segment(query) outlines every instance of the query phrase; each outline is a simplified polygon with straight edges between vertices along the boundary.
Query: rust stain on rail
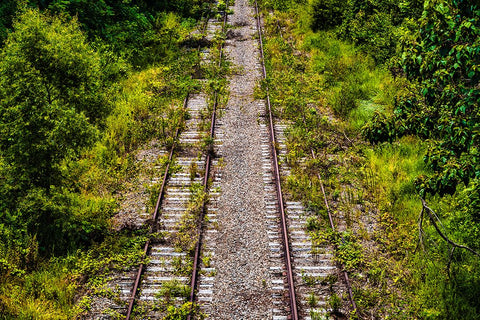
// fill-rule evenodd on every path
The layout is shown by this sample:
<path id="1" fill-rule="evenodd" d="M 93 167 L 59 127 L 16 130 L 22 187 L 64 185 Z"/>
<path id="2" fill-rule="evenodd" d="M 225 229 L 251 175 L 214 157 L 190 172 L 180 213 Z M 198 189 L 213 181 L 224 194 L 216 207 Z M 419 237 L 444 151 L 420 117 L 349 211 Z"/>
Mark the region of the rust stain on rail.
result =
<path id="1" fill-rule="evenodd" d="M 166 185 L 168 180 L 170 166 L 176 146 L 179 135 L 181 129 L 177 128 L 175 134 L 174 141 L 169 154 L 169 158 L 166 166 L 165 171 L 156 204 L 155 209 L 152 215 L 152 221 L 154 221 L 153 225 L 150 228 L 150 233 L 152 233 L 156 222 L 157 222 L 159 210 L 165 194 Z M 144 271 L 145 265 L 142 261 L 139 267 L 132 291 L 131 297 L 129 299 L 129 305 L 127 311 L 126 320 L 130 320 L 133 309 L 135 302 L 136 295 L 141 281 L 141 277 Z M 150 239 L 145 244 L 143 253 L 142 260 L 146 258 L 148 254 L 150 247 Z M 188 93 L 184 100 L 183 105 L 183 110 L 186 110 L 187 102 L 188 104 L 189 95 Z"/>
<path id="2" fill-rule="evenodd" d="M 282 235 L 284 247 L 285 255 L 284 254 L 287 276 L 287 281 L 289 294 L 291 318 L 293 320 L 298 320 L 298 309 L 296 299 L 295 287 L 294 283 L 293 270 L 290 251 L 287 225 L 280 177 L 280 173 L 277 152 L 275 147 L 276 145 L 275 132 L 274 128 L 273 117 L 269 95 L 269 91 L 267 86 L 267 93 L 266 98 L 268 110 L 269 122 L 270 140 L 272 148 L 272 153 L 274 169 L 275 180 L 277 192 L 277 196 L 280 213 Z M 260 17 L 257 0 L 255 2 L 255 6 L 257 26 L 259 41 L 263 75 L 264 79 L 267 79 L 263 46 L 263 41 Z"/>

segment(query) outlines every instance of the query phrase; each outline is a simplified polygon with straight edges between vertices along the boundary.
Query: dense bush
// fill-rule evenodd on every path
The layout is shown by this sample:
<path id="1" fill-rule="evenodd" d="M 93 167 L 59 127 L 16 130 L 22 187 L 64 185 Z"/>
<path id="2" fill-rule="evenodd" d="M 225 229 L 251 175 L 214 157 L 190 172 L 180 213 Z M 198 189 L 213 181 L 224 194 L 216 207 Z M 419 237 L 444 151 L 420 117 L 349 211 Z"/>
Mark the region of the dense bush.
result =
<path id="1" fill-rule="evenodd" d="M 480 99 L 480 91 L 477 86 L 480 76 L 477 69 L 480 62 L 480 9 L 474 1 L 458 1 L 453 4 L 446 1 L 435 1 L 428 5 L 420 22 L 420 31 L 404 39 L 403 66 L 407 76 L 416 85 L 412 85 L 411 92 L 398 103 L 394 115 L 382 121 L 374 122 L 364 131 L 371 141 L 378 141 L 378 132 L 388 130 L 387 136 L 398 137 L 408 134 L 414 134 L 426 139 L 433 139 L 426 160 L 436 174 L 418 182 L 421 192 L 448 194 L 454 193 L 460 183 L 468 185 L 470 180 L 480 178 L 478 168 L 480 161 L 477 153 L 479 124 L 480 116 L 478 106 Z M 385 127 L 385 122 L 392 123 Z"/>
<path id="2" fill-rule="evenodd" d="M 321 30 L 325 30 L 341 25 L 343 21 L 343 16 L 344 16 L 347 3 L 346 1 L 338 0 L 313 0 L 310 5 L 312 5 L 310 9 L 312 14 L 311 23 L 311 28 L 315 31 Z"/>
<path id="3" fill-rule="evenodd" d="M 61 15 L 62 14 L 77 18 L 81 26 L 91 40 L 101 40 L 111 45 L 117 53 L 121 53 L 131 59 L 135 59 L 138 55 L 142 53 L 142 49 L 147 41 L 153 37 L 154 33 L 154 17 L 147 11 L 143 12 L 129 1 L 121 1 L 103 0 L 99 1 L 89 0 L 71 0 L 62 2 L 53 1 L 48 5 L 48 9 L 53 13 Z"/>
<path id="4" fill-rule="evenodd" d="M 324 30 L 335 29 L 339 37 L 352 42 L 364 51 L 371 54 L 378 63 L 383 63 L 387 61 L 396 54 L 397 44 L 401 34 L 400 26 L 403 26 L 406 19 L 415 19 L 419 18 L 423 7 L 423 1 L 419 0 L 406 2 L 401 2 L 390 0 L 373 1 L 371 0 L 351 0 L 347 1 L 329 0 L 313 0 L 310 5 L 311 19 L 311 26 L 313 30 Z"/>
<path id="5" fill-rule="evenodd" d="M 55 15 L 62 16 L 69 20 L 75 19 L 87 36 L 89 41 L 96 47 L 103 48 L 125 58 L 135 66 L 140 68 L 169 58 L 168 52 L 156 50 L 157 47 L 165 47 L 165 38 L 163 32 L 167 22 L 165 18 L 169 12 L 177 16 L 177 20 L 183 19 L 182 23 L 194 23 L 194 18 L 199 18 L 203 15 L 208 14 L 211 1 L 190 0 L 174 1 L 144 1 L 126 0 L 122 1 L 110 0 L 66 0 L 62 1 L 46 0 L 29 0 L 25 1 L 9 0 L 0 5 L 0 47 L 11 27 L 12 21 L 17 13 L 28 8 L 38 8 L 42 12 L 49 12 Z"/>
<path id="6" fill-rule="evenodd" d="M 103 94 L 100 55 L 90 48 L 75 22 L 66 22 L 61 19 L 45 16 L 34 10 L 26 10 L 14 25 L 15 32 L 11 33 L 0 56 L 0 156 L 2 160 L 1 175 L 3 179 L 1 191 L 2 212 L 6 213 L 14 227 L 7 222 L 5 226 L 21 236 L 23 232 L 35 236 L 41 249 L 48 251 L 54 247 L 59 250 L 69 246 L 68 242 L 78 240 L 78 236 L 88 238 L 88 228 L 82 231 L 81 225 L 88 220 L 87 216 L 65 214 L 78 204 L 62 187 L 62 163 L 68 159 L 76 158 L 84 148 L 93 145 L 98 131 L 97 126 L 103 122 L 110 108 Z M 71 235 L 79 231 L 84 234 Z M 81 219 L 74 223 L 71 219 Z"/>
<path id="7" fill-rule="evenodd" d="M 209 10 L 210 5 L 208 4 L 213 1 L 193 0 L 178 0 L 174 1 L 160 0 L 162 1 L 154 0 L 134 0 L 133 3 L 141 8 L 146 11 L 153 12 L 174 12 L 179 14 L 185 17 L 191 17 L 200 18 L 200 16 Z"/>

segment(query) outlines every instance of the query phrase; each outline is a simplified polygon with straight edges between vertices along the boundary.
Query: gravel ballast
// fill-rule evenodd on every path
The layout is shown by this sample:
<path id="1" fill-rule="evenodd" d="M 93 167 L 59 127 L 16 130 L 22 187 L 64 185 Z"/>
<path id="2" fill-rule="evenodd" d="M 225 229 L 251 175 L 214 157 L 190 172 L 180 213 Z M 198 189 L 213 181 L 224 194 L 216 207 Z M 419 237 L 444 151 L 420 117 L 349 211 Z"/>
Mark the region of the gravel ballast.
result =
<path id="1" fill-rule="evenodd" d="M 239 72 L 230 78 L 230 97 L 222 119 L 223 143 L 218 152 L 224 157 L 224 166 L 221 184 L 221 195 L 218 200 L 218 231 L 215 250 L 215 262 L 217 272 L 213 289 L 212 309 L 209 315 L 211 319 L 267 319 L 272 317 L 272 306 L 268 239 L 265 227 L 265 206 L 263 181 L 261 134 L 259 116 L 263 111 L 260 104 L 253 96 L 256 83 L 260 78 L 258 43 L 254 36 L 256 31 L 253 10 L 248 4 L 248 0 L 236 0 L 233 9 L 234 14 L 229 17 L 229 23 L 234 27 L 231 38 L 227 41 L 225 50 L 228 57 Z"/>

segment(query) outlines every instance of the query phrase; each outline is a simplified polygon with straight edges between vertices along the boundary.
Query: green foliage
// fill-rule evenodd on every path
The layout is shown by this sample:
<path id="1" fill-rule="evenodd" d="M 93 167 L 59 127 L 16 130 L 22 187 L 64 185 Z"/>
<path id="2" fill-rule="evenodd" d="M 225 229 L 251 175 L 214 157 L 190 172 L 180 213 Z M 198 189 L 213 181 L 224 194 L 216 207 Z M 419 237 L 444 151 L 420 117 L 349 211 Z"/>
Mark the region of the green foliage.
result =
<path id="1" fill-rule="evenodd" d="M 312 13 L 311 28 L 315 31 L 321 30 L 325 30 L 341 25 L 343 21 L 343 16 L 347 5 L 347 1 L 335 0 L 312 0 L 310 4 Z"/>
<path id="2" fill-rule="evenodd" d="M 333 293 L 328 299 L 327 304 L 328 302 L 328 305 L 332 310 L 334 312 L 338 311 L 341 307 L 342 305 L 342 300 L 337 294 Z"/>
<path id="3" fill-rule="evenodd" d="M 60 19 L 43 16 L 36 11 L 29 10 L 23 14 L 15 25 L 15 32 L 11 34 L 1 55 L 0 75 L 1 87 L 0 95 L 2 107 L 2 146 L 10 150 L 4 154 L 10 160 L 22 162 L 27 155 L 18 149 L 30 150 L 35 157 L 32 163 L 44 163 L 42 157 L 47 157 L 46 153 L 51 153 L 51 158 L 47 162 L 57 162 L 65 157 L 75 149 L 80 149 L 90 143 L 95 131 L 93 124 L 100 122 L 110 109 L 101 91 L 102 76 L 99 54 L 89 47 L 84 36 L 79 30 L 75 22 L 65 23 Z M 56 149 L 55 145 L 65 147 Z M 29 111 L 34 104 L 33 112 Z"/>
<path id="4" fill-rule="evenodd" d="M 261 2 L 263 7 L 266 8 L 283 11 L 286 11 L 299 5 L 299 4 L 303 4 L 306 3 L 306 0 L 262 0 Z"/>
<path id="5" fill-rule="evenodd" d="M 162 298 L 170 301 L 175 298 L 183 298 L 185 299 L 189 297 L 191 289 L 190 287 L 181 283 L 177 280 L 172 280 L 172 281 L 164 283 L 163 284 L 161 289 L 160 290 L 156 295 L 157 298 Z"/>
<path id="6" fill-rule="evenodd" d="M 478 210 L 477 205 L 479 197 L 478 184 L 478 105 L 479 97 L 477 67 L 479 63 L 479 31 L 480 11 L 477 3 L 473 1 L 428 1 L 425 6 L 418 31 L 405 33 L 402 43 L 403 54 L 401 64 L 411 84 L 406 92 L 399 97 L 393 113 L 377 114 L 364 129 L 364 135 L 372 142 L 395 141 L 402 137 L 413 135 L 426 141 L 426 151 L 419 152 L 423 157 L 428 170 L 408 171 L 416 177 L 415 186 L 394 184 L 390 189 L 391 210 L 397 214 L 391 221 L 398 221 L 399 225 L 393 225 L 396 235 L 391 237 L 397 241 L 386 241 L 396 255 L 403 256 L 401 252 L 394 250 L 401 243 L 414 245 L 412 235 L 415 231 L 414 215 L 407 212 L 408 207 L 414 212 L 421 210 L 418 200 L 408 200 L 407 191 L 412 195 L 418 193 L 436 205 L 442 224 L 442 230 L 452 239 L 458 243 L 466 244 L 472 248 L 479 248 L 478 235 Z M 478 295 L 475 286 L 478 273 L 472 270 L 478 263 L 478 259 L 465 252 L 451 252 L 451 247 L 436 235 L 434 230 L 427 224 L 426 256 L 417 257 L 411 270 L 424 270 L 415 272 L 412 287 L 420 301 L 426 308 L 421 313 L 423 317 L 454 319 L 460 314 L 466 319 L 476 319 L 478 301 L 469 294 Z M 424 263 L 424 259 L 433 260 L 435 264 Z M 384 223 L 393 226 L 387 219 Z M 400 170 L 396 173 L 407 172 Z"/>
<path id="7" fill-rule="evenodd" d="M 102 47 L 106 45 L 118 55 L 125 57 L 136 66 L 145 66 L 165 59 L 165 52 L 158 53 L 168 46 L 170 50 L 178 48 L 164 39 L 162 18 L 170 14 L 178 17 L 182 25 L 177 32 L 194 24 L 194 19 L 209 13 L 210 2 L 197 0 L 169 1 L 137 1 L 127 0 L 123 1 L 107 0 L 48 0 L 44 1 L 34 0 L 10 0 L 0 5 L 0 45 L 4 41 L 8 32 L 12 30 L 12 21 L 19 10 L 30 10 L 26 8 L 37 8 L 44 12 L 64 17 L 65 20 L 77 20 L 82 30 L 86 33 L 89 40 L 95 43 L 95 46 Z"/>
<path id="8" fill-rule="evenodd" d="M 195 183 L 190 188 L 191 195 L 187 209 L 183 214 L 181 220 L 178 224 L 178 232 L 174 236 L 173 240 L 176 248 L 182 251 L 191 253 L 194 251 L 196 243 L 191 239 L 196 239 L 197 236 L 199 219 L 203 212 L 205 203 L 208 201 L 208 194 L 204 193 L 203 186 L 199 183 Z"/>
<path id="9" fill-rule="evenodd" d="M 395 53 L 396 43 L 398 37 L 395 33 L 396 18 L 399 14 L 399 5 L 397 1 L 387 0 L 380 1 L 360 0 L 352 0 L 348 2 L 348 7 L 345 13 L 344 22 L 340 30 L 341 37 L 350 40 L 367 52 L 374 52 L 373 56 L 378 62 L 383 63 Z"/>
<path id="10" fill-rule="evenodd" d="M 134 150 L 151 138 L 156 137 L 161 144 L 168 147 L 171 142 L 177 128 L 182 128 L 185 115 L 184 111 L 177 107 L 181 104 L 187 90 L 195 85 L 184 71 L 180 70 L 181 66 L 190 66 L 190 55 L 186 54 L 184 58 L 178 59 L 177 64 L 169 67 L 156 67 L 131 75 L 128 79 L 124 80 L 115 93 L 117 97 L 114 110 L 106 120 L 106 128 L 102 147 L 106 148 L 104 160 L 108 163 L 113 163 L 126 154 Z"/>
<path id="11" fill-rule="evenodd" d="M 459 184 L 468 185 L 471 180 L 479 178 L 478 136 L 479 126 L 478 100 L 480 102 L 480 90 L 475 86 L 480 78 L 477 67 L 480 62 L 479 58 L 480 10 L 477 4 L 467 1 L 448 3 L 444 1 L 434 1 L 427 4 L 420 23 L 420 31 L 405 38 L 402 64 L 409 79 L 419 83 L 411 87 L 411 93 L 403 98 L 398 104 L 393 116 L 386 118 L 378 115 L 365 130 L 365 135 L 373 142 L 387 138 L 390 140 L 408 134 L 414 134 L 425 139 L 432 139 L 425 159 L 435 174 L 420 179 L 417 183 L 419 191 L 423 194 L 427 193 L 452 194 L 456 191 Z"/>
<path id="12" fill-rule="evenodd" d="M 362 100 L 368 100 L 373 98 L 379 90 L 380 85 L 387 77 L 385 73 L 375 68 L 374 61 L 367 56 L 363 54 L 351 45 L 337 39 L 327 32 L 319 32 L 307 36 L 304 41 L 304 48 L 310 50 L 312 54 L 311 67 L 313 71 L 323 76 L 325 82 L 324 86 L 329 89 L 328 98 L 328 102 L 336 114 L 343 118 L 347 118 L 359 105 Z"/>
<path id="13" fill-rule="evenodd" d="M 307 298 L 307 303 L 310 308 L 314 308 L 316 307 L 318 303 L 318 299 L 315 294 L 314 292 L 311 292 Z"/>
<path id="14" fill-rule="evenodd" d="M 344 265 L 347 271 L 352 271 L 356 269 L 359 269 L 360 265 L 364 263 L 362 250 L 361 246 L 352 235 L 348 233 L 341 234 L 342 238 L 338 240 L 338 250 L 336 250 L 335 255 L 336 259 Z"/>
<path id="15" fill-rule="evenodd" d="M 79 23 L 90 39 L 99 42 L 107 43 L 118 53 L 125 56 L 136 64 L 145 64 L 145 47 L 149 48 L 148 43 L 155 37 L 154 24 L 154 17 L 147 11 L 142 11 L 130 0 L 124 1 L 102 0 L 98 1 L 94 0 L 66 0 L 62 1 L 50 1 L 47 7 L 52 13 L 78 19 Z"/>
<path id="16" fill-rule="evenodd" d="M 30 319 L 34 318 L 49 319 L 68 319 L 74 317 L 74 312 L 71 307 L 75 297 L 76 283 L 67 275 L 61 270 L 68 265 L 58 260 L 54 260 L 48 262 L 49 268 L 47 268 L 27 274 L 20 278 L 2 278 L 0 285 L 0 308 L 1 314 L 0 318 L 5 319 Z"/>
<path id="17" fill-rule="evenodd" d="M 68 235 L 84 227 L 86 232 L 82 237 L 88 237 L 89 227 L 76 224 L 73 214 L 69 223 L 63 220 L 66 209 L 79 204 L 68 191 L 62 189 L 62 162 L 78 157 L 83 148 L 92 145 L 97 135 L 97 124 L 102 123 L 109 109 L 109 105 L 106 101 L 101 86 L 102 75 L 99 54 L 89 47 L 84 36 L 79 30 L 75 22 L 67 23 L 57 18 L 44 16 L 34 10 L 27 10 L 14 25 L 15 31 L 9 37 L 1 54 L 0 71 L 0 155 L 3 160 L 1 174 L 4 179 L 1 192 L 3 206 L 2 211 L 7 212 L 6 219 L 15 225 L 20 223 L 25 225 L 17 230 L 21 234 L 23 229 L 32 234 L 38 234 L 37 239 L 45 251 L 54 246 L 60 251 L 71 241 L 76 241 Z M 64 230 L 56 233 L 52 230 Z M 85 216 L 85 223 L 90 219 Z"/>
<path id="18" fill-rule="evenodd" d="M 0 319 L 73 319 L 89 308 L 88 298 L 74 308 L 80 285 L 90 293 L 111 298 L 113 293 L 105 287 L 107 276 L 113 270 L 126 270 L 138 263 L 145 238 L 136 234 L 122 235 L 111 229 L 110 219 L 118 207 L 112 195 L 138 170 L 133 152 L 152 139 L 158 144 L 168 146 L 175 131 L 183 126 L 186 115 L 180 107 L 186 92 L 198 85 L 190 79 L 191 67 L 199 57 L 183 42 L 196 21 L 182 18 L 178 13 L 157 12 L 154 7 L 160 2 L 67 0 L 63 1 L 12 1 L 0 3 L 0 182 L 0 300 Z M 186 16 L 202 14 L 208 2 L 183 1 Z M 155 67 L 133 73 L 128 61 L 138 67 L 156 63 Z"/>
<path id="19" fill-rule="evenodd" d="M 423 7 L 423 1 L 419 0 L 411 1 L 403 1 L 383 0 L 379 1 L 365 0 L 351 0 L 347 1 L 327 0 L 312 0 L 310 10 L 311 14 L 311 28 L 316 31 L 321 30 L 336 29 L 337 33 L 339 37 L 350 41 L 366 52 L 371 53 L 376 62 L 383 63 L 389 60 L 396 52 L 396 44 L 399 39 L 401 32 L 401 26 L 405 25 L 405 20 L 410 18 L 415 19 L 419 18 Z"/>
<path id="20" fill-rule="evenodd" d="M 162 1 L 154 0 L 140 0 L 135 2 L 141 9 L 153 12 L 175 12 L 180 14 L 185 17 L 189 17 L 200 18 L 202 14 L 204 14 L 210 10 L 212 1 L 210 0 L 205 1 L 201 0 L 180 0 L 172 1 L 160 0 Z"/>
<path id="21" fill-rule="evenodd" d="M 203 319 L 206 317 L 200 311 L 199 306 L 190 302 L 186 302 L 188 303 L 185 303 L 179 307 L 171 306 L 168 307 L 166 316 L 162 319 L 167 320 L 183 320 L 188 318 L 186 317 L 190 315 L 192 316 L 199 319 Z"/>

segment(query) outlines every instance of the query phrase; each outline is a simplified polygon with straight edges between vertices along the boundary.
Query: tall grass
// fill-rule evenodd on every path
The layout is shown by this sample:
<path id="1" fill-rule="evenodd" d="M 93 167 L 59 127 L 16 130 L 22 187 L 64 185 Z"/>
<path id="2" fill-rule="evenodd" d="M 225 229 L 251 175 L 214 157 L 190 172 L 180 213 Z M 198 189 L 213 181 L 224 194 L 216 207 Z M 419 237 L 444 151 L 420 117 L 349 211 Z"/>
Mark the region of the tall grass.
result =
<path id="1" fill-rule="evenodd" d="M 3 279 L 8 281 L 2 281 L 0 285 L 0 319 L 71 319 L 75 317 L 75 312 L 72 307 L 74 300 L 77 283 L 64 271 L 68 264 L 56 258 L 46 262 L 36 271 L 26 274 L 22 277 L 13 277 L 9 279 Z"/>
<path id="2" fill-rule="evenodd" d="M 375 103 L 377 105 L 392 103 L 379 94 L 385 87 L 390 85 L 390 77 L 388 73 L 382 69 L 377 67 L 373 59 L 360 51 L 354 46 L 344 41 L 337 39 L 331 32 L 322 31 L 317 33 L 309 32 L 305 35 L 302 49 L 308 51 L 311 56 L 309 68 L 315 73 L 323 76 L 328 103 L 337 116 L 346 119 L 350 116 L 356 122 L 355 116 L 359 115 L 355 111 L 361 106 L 363 101 L 370 101 L 376 96 Z M 359 126 L 362 121 L 360 119 L 355 127 Z M 353 117 L 349 115 L 353 112 Z"/>
<path id="3" fill-rule="evenodd" d="M 414 182 L 417 177 L 427 172 L 423 157 L 426 150 L 426 145 L 414 137 L 406 137 L 393 144 L 383 144 L 372 149 L 365 149 L 365 164 L 363 168 L 364 176 L 368 190 L 382 203 L 386 205 L 385 209 L 392 211 L 400 223 L 414 220 L 420 211 L 421 205 L 415 189 Z"/>

